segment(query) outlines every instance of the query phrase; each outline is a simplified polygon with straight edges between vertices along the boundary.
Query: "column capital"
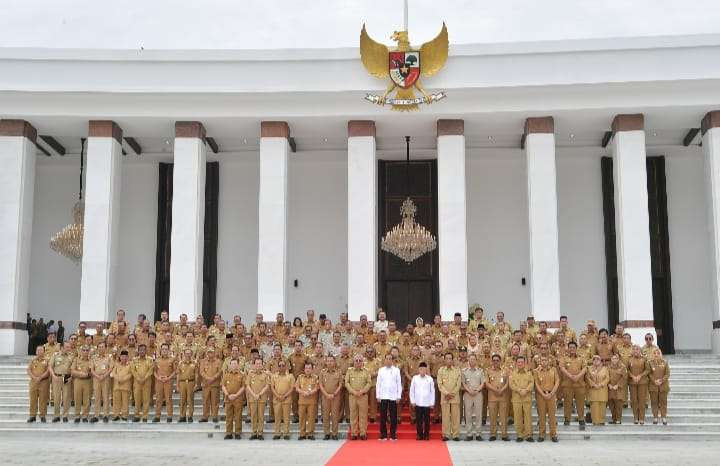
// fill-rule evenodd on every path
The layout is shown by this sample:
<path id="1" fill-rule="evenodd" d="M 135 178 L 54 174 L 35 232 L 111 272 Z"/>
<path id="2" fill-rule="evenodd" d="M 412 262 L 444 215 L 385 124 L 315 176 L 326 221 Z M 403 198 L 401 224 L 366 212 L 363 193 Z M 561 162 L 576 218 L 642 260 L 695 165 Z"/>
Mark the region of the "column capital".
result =
<path id="1" fill-rule="evenodd" d="M 720 111 L 709 111 L 703 118 L 701 124 L 701 134 L 704 135 L 707 131 L 711 129 L 720 127 Z"/>
<path id="2" fill-rule="evenodd" d="M 16 136 L 25 137 L 35 144 L 37 137 L 37 131 L 30 123 L 25 120 L 17 119 L 0 119 L 0 136 Z"/>
<path id="3" fill-rule="evenodd" d="M 526 136 L 530 134 L 554 134 L 554 120 L 552 116 L 548 116 L 544 117 L 532 117 L 525 119 L 524 132 Z"/>
<path id="4" fill-rule="evenodd" d="M 288 123 L 284 121 L 261 121 L 261 137 L 279 137 L 290 138 L 290 131 Z"/>
<path id="5" fill-rule="evenodd" d="M 175 138 L 195 138 L 204 140 L 206 136 L 206 131 L 204 126 L 201 122 L 195 121 L 177 121 L 175 124 Z"/>
<path id="6" fill-rule="evenodd" d="M 123 131 L 114 121 L 108 120 L 90 120 L 88 124 L 88 137 L 110 137 L 116 140 L 120 144 L 122 144 L 122 137 Z"/>
<path id="7" fill-rule="evenodd" d="M 611 127 L 613 133 L 624 131 L 629 131 L 644 130 L 644 114 L 619 114 L 614 117 Z"/>
<path id="8" fill-rule="evenodd" d="M 371 120 L 349 120 L 348 123 L 348 137 L 376 136 L 376 131 L 375 122 Z"/>
<path id="9" fill-rule="evenodd" d="M 437 122 L 437 137 L 451 135 L 464 135 L 464 120 L 460 119 L 438 119 Z"/>

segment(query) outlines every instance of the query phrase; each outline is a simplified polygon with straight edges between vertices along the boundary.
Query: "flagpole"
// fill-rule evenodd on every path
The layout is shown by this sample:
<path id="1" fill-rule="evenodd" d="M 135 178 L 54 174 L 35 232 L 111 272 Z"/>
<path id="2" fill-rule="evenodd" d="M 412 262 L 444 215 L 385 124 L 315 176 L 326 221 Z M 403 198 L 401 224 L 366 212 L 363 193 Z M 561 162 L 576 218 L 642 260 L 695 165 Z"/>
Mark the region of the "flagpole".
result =
<path id="1" fill-rule="evenodd" d="M 404 22 L 404 31 L 408 31 L 408 0 L 404 0 L 404 18 L 403 16 Z"/>

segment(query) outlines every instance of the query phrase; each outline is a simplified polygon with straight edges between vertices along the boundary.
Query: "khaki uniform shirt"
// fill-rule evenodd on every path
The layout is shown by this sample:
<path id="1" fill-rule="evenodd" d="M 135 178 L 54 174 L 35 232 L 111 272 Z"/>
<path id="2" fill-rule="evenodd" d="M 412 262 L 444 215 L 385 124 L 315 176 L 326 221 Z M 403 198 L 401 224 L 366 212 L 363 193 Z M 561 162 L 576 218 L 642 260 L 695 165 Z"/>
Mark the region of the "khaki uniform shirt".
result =
<path id="1" fill-rule="evenodd" d="M 176 362 L 175 358 L 169 357 L 159 357 L 155 362 L 158 375 L 166 377 L 172 374 L 175 368 Z"/>
<path id="2" fill-rule="evenodd" d="M 617 389 L 608 388 L 608 399 L 627 401 L 627 367 L 622 363 L 618 363 L 618 366 L 608 365 L 609 385 L 613 386 L 618 385 Z"/>
<path id="3" fill-rule="evenodd" d="M 367 392 L 371 387 L 371 376 L 369 371 L 364 368 L 358 369 L 353 366 L 348 369 L 345 376 L 345 385 L 347 389 L 360 392 Z"/>
<path id="4" fill-rule="evenodd" d="M 485 373 L 483 369 L 479 367 L 474 368 L 467 367 L 461 371 L 462 377 L 462 381 L 463 385 L 474 391 L 479 391 L 482 384 L 485 380 Z"/>
<path id="5" fill-rule="evenodd" d="M 556 382 L 560 380 L 559 374 L 556 368 L 552 366 L 548 366 L 546 370 L 541 367 L 539 367 L 533 371 L 534 375 L 535 385 L 536 389 L 542 390 L 544 392 L 550 392 L 555 386 Z"/>
<path id="6" fill-rule="evenodd" d="M 236 371 L 230 371 L 226 372 L 222 378 L 222 385 L 225 390 L 229 395 L 235 394 L 242 388 L 245 386 L 245 375 L 238 370 Z"/>
<path id="7" fill-rule="evenodd" d="M 203 378 L 202 385 L 209 387 L 219 387 L 221 382 L 219 378 L 216 378 L 218 374 L 222 373 L 222 361 L 216 358 L 212 360 L 206 359 L 200 360 L 200 369 L 199 367 L 200 374 Z M 215 378 L 213 382 L 208 385 L 205 379 L 210 379 Z"/>
<path id="8" fill-rule="evenodd" d="M 492 366 L 486 369 L 487 382 L 486 383 L 497 390 L 508 383 L 508 372 L 502 367 L 496 370 Z M 488 389 L 488 400 L 489 402 L 506 400 L 506 396 L 507 388 L 503 393 L 499 395 Z"/>
<path id="9" fill-rule="evenodd" d="M 112 368 L 113 357 L 109 354 L 102 356 L 97 355 L 93 358 L 91 362 L 91 366 L 95 373 L 99 375 L 104 373 Z"/>
<path id="10" fill-rule="evenodd" d="M 28 367 L 31 374 L 35 377 L 39 377 L 43 375 L 48 370 L 49 362 L 45 357 L 40 358 L 36 356 L 29 361 Z"/>
<path id="11" fill-rule="evenodd" d="M 439 391 L 443 395 L 441 398 L 441 402 L 454 404 L 460 402 L 459 394 L 461 389 L 461 373 L 459 368 L 452 366 L 451 367 L 443 366 L 438 369 L 438 373 L 437 382 Z M 451 400 L 445 400 L 444 395 L 456 395 Z"/>
<path id="12" fill-rule="evenodd" d="M 530 402 L 532 399 L 532 390 L 534 387 L 534 378 L 532 373 L 525 368 L 514 371 L 510 376 L 510 389 L 512 390 L 511 401 L 514 402 Z M 526 394 L 522 394 L 518 391 L 522 389 L 527 390 Z"/>
<path id="13" fill-rule="evenodd" d="M 586 360 L 579 356 L 571 357 L 572 356 L 567 356 L 560 360 L 560 363 L 569 374 L 576 376 L 586 367 Z M 577 381 L 574 381 L 564 375 L 562 383 L 562 387 L 567 387 L 580 388 L 586 386 L 583 378 Z"/>
<path id="14" fill-rule="evenodd" d="M 633 357 L 631 356 L 629 360 L 628 367 L 628 385 L 648 385 L 648 378 L 647 376 L 650 371 L 650 368 L 645 358 L 643 357 Z M 636 383 L 630 376 L 641 376 L 639 382 Z"/>
<path id="15" fill-rule="evenodd" d="M 135 381 L 141 383 L 145 383 L 152 376 L 154 367 L 154 362 L 151 358 L 147 357 L 142 358 L 138 357 L 134 358 L 130 365 L 132 375 Z"/>
<path id="16" fill-rule="evenodd" d="M 177 368 L 177 373 L 178 381 L 182 382 L 195 381 L 196 374 L 197 370 L 197 364 L 193 361 L 188 362 L 184 361 L 179 361 Z"/>
<path id="17" fill-rule="evenodd" d="M 295 377 L 291 373 L 283 374 L 275 373 L 277 374 L 272 374 L 271 379 L 272 388 L 280 395 L 284 395 L 293 389 L 295 382 Z M 290 401 L 291 399 L 289 397 L 282 401 Z"/>
<path id="18" fill-rule="evenodd" d="M 666 361 L 659 359 L 652 359 L 648 361 L 649 369 L 650 367 L 648 390 L 651 392 L 655 392 L 660 391 L 665 392 L 669 392 L 669 384 L 670 368 Z M 656 385 L 656 381 L 663 381 L 660 386 Z"/>
<path id="19" fill-rule="evenodd" d="M 259 394 L 264 388 L 270 384 L 270 374 L 264 370 L 258 371 L 253 370 L 249 372 L 246 378 L 246 387 L 250 388 L 255 394 Z M 263 402 L 267 401 L 268 395 L 268 391 L 266 391 L 259 399 L 258 401 Z M 255 401 L 254 399 L 252 400 L 248 397 L 248 401 Z"/>
<path id="20" fill-rule="evenodd" d="M 88 380 L 91 376 L 90 372 L 91 362 L 89 359 L 83 359 L 82 357 L 74 358 L 71 368 L 71 374 L 73 370 L 87 375 L 79 376 L 73 375 L 73 378 L 77 380 Z"/>
<path id="21" fill-rule="evenodd" d="M 305 364 L 309 358 L 303 353 L 299 354 L 293 352 L 288 359 L 290 363 L 290 369 L 294 377 L 296 377 L 303 373 Z"/>
<path id="22" fill-rule="evenodd" d="M 603 366 L 596 369 L 594 366 L 587 369 L 586 378 L 588 382 L 586 399 L 591 402 L 608 402 L 608 390 L 607 386 L 609 381 L 609 376 L 607 368 Z M 589 384 L 591 382 L 601 387 L 599 388 L 595 388 Z"/>
<path id="23" fill-rule="evenodd" d="M 319 382 L 322 387 L 326 392 L 330 394 L 334 394 L 337 389 L 342 385 L 343 381 L 343 375 L 338 368 L 330 369 L 326 368 L 321 371 L 319 378 Z"/>
<path id="24" fill-rule="evenodd" d="M 319 383 L 318 376 L 314 374 L 309 375 L 301 374 L 298 378 L 296 382 L 299 392 L 298 404 L 302 405 L 309 404 L 313 404 L 317 402 L 317 391 L 311 395 L 306 394 L 307 391 L 314 390 L 319 388 Z"/>
<path id="25" fill-rule="evenodd" d="M 54 373 L 58 376 L 63 375 L 70 375 L 70 368 L 72 364 L 74 357 L 71 353 L 56 352 L 50 359 L 49 363 L 52 368 Z"/>
<path id="26" fill-rule="evenodd" d="M 117 363 L 113 367 L 111 374 L 112 378 L 114 379 L 113 390 L 124 391 L 130 391 L 132 386 L 133 378 L 130 364 Z"/>

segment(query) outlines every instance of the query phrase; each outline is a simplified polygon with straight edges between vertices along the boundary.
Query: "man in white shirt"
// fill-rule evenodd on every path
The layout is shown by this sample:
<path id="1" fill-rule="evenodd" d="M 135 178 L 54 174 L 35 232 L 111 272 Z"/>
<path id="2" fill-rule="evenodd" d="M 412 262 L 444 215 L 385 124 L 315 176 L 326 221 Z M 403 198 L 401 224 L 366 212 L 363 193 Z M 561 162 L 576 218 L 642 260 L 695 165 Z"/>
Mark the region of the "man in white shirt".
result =
<path id="1" fill-rule="evenodd" d="M 430 417 L 429 413 L 430 409 L 435 403 L 435 390 L 433 378 L 428 375 L 428 369 L 426 361 L 422 361 L 419 365 L 419 373 L 412 378 L 409 393 L 411 406 L 415 407 L 416 421 L 417 440 L 429 440 Z"/>
<path id="2" fill-rule="evenodd" d="M 376 399 L 380 401 L 380 440 L 383 441 L 387 439 L 387 423 L 388 411 L 390 414 L 390 438 L 397 441 L 397 401 L 401 399 L 402 391 L 402 382 L 399 368 L 393 365 L 394 360 L 392 354 L 388 353 L 384 359 L 384 366 L 379 369 L 377 377 L 376 388 Z"/>
<path id="3" fill-rule="evenodd" d="M 374 333 L 379 333 L 383 331 L 387 332 L 389 323 L 386 319 L 386 314 L 383 310 L 378 313 L 378 320 L 373 323 L 373 329 Z"/>

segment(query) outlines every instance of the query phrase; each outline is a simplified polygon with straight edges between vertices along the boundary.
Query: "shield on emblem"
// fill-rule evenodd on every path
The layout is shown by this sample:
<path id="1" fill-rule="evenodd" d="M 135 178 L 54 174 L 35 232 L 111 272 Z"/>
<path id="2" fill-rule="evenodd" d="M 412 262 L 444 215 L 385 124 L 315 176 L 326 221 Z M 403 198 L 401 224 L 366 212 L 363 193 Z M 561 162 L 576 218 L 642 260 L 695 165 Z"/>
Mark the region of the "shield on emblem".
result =
<path id="1" fill-rule="evenodd" d="M 389 52 L 389 73 L 392 80 L 395 84 L 403 88 L 408 88 L 417 82 L 420 72 L 420 55 L 419 51 L 409 51 L 405 52 Z"/>

